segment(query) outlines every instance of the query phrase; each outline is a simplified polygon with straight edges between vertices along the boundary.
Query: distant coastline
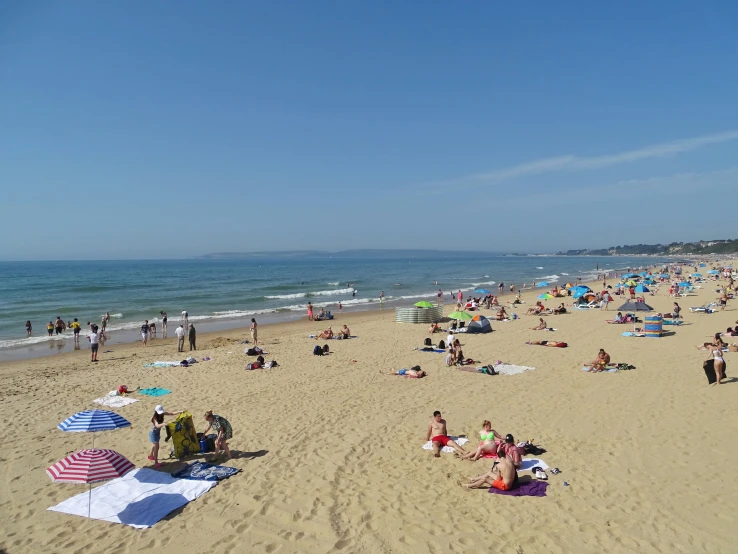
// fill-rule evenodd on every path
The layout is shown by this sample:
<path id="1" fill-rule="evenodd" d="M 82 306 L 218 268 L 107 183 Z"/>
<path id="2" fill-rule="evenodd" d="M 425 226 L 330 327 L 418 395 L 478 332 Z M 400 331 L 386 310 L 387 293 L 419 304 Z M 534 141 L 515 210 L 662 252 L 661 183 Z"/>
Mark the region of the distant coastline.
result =
<path id="1" fill-rule="evenodd" d="M 669 244 L 644 244 L 617 246 L 613 246 L 603 249 L 577 249 L 557 252 L 556 255 L 567 256 L 614 256 L 618 255 L 627 256 L 671 256 L 678 257 L 682 256 L 713 255 L 730 255 L 738 252 L 738 239 L 720 239 L 716 240 L 689 242 L 673 242 Z"/>

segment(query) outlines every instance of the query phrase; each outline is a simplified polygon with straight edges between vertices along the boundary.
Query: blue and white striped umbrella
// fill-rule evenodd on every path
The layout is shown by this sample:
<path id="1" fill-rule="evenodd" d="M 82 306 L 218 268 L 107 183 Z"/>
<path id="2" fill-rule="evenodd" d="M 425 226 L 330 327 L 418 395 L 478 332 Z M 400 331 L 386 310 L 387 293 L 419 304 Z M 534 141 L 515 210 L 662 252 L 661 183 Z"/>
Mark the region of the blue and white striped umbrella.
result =
<path id="1" fill-rule="evenodd" d="M 110 430 L 126 427 L 130 427 L 131 423 L 121 416 L 114 412 L 105 410 L 86 410 L 75 414 L 65 420 L 58 425 L 59 429 L 66 432 L 94 432 Z"/>

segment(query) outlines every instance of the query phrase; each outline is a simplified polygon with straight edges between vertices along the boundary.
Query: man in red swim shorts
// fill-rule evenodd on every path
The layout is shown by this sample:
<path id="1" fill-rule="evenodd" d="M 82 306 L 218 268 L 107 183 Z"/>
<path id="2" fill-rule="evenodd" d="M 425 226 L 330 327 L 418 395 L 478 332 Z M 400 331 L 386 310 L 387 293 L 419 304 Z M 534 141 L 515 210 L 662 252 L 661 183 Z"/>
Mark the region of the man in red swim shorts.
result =
<path id="1" fill-rule="evenodd" d="M 457 452 L 461 454 L 466 454 L 468 453 L 447 435 L 446 422 L 441 416 L 441 412 L 436 410 L 433 414 L 433 418 L 430 420 L 427 432 L 426 441 L 431 440 L 435 457 L 440 457 L 441 448 L 448 446 L 452 447 Z"/>

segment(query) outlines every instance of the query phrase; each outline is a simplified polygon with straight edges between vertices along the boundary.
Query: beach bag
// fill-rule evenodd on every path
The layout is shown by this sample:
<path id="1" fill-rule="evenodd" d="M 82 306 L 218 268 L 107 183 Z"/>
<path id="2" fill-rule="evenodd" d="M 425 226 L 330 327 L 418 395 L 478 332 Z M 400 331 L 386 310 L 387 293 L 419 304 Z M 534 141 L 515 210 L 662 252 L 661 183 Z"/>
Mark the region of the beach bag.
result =
<path id="1" fill-rule="evenodd" d="M 734 344 L 730 344 L 727 349 L 731 352 L 738 352 L 738 345 Z"/>
<path id="2" fill-rule="evenodd" d="M 313 355 L 321 356 L 323 355 L 323 351 L 320 345 L 315 345 L 314 349 L 313 350 Z"/>
<path id="3" fill-rule="evenodd" d="M 254 348 L 248 348 L 245 353 L 250 356 L 255 356 L 259 354 L 259 352 Z"/>
<path id="4" fill-rule="evenodd" d="M 323 355 L 327 355 L 329 352 L 329 346 L 326 344 L 322 347 Z"/>
<path id="5" fill-rule="evenodd" d="M 165 440 L 172 440 L 172 453 L 174 457 L 179 458 L 190 455 L 200 453 L 200 447 L 199 442 L 191 413 L 185 411 L 174 420 L 165 426 L 167 436 Z"/>
<path id="6" fill-rule="evenodd" d="M 432 342 L 431 338 L 427 337 L 426 339 L 425 337 L 424 344 L 426 346 L 432 346 Z"/>
<path id="7" fill-rule="evenodd" d="M 277 361 L 273 360 L 268 362 L 264 365 L 265 368 L 269 368 L 278 367 L 278 365 Z"/>
<path id="8" fill-rule="evenodd" d="M 444 341 L 442 340 L 440 340 L 438 344 L 438 349 L 443 350 L 445 350 L 446 346 Z"/>

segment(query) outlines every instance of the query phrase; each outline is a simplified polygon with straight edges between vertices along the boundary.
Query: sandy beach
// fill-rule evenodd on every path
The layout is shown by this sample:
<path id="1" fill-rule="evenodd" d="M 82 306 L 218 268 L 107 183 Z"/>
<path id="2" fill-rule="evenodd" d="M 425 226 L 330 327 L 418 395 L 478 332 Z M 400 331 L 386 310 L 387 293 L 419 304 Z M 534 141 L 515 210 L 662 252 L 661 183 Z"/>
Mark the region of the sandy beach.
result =
<path id="1" fill-rule="evenodd" d="M 189 368 L 146 368 L 148 361 L 181 359 L 173 333 L 144 349 L 140 344 L 115 344 L 92 365 L 88 350 L 1 364 L 0 415 L 8 427 L 0 456 L 0 551 L 130 553 L 163 548 L 183 552 L 499 552 L 510 553 L 627 552 L 656 553 L 737 552 L 738 532 L 730 522 L 738 504 L 738 483 L 731 477 L 738 451 L 734 410 L 738 396 L 738 353 L 725 353 L 728 379 L 722 386 L 708 386 L 701 364 L 709 354 L 694 347 L 738 320 L 735 300 L 722 312 L 695 315 L 688 310 L 718 297 L 709 282 L 694 295 L 678 299 L 686 322 L 660 339 L 621 337 L 630 326 L 606 324 L 622 301 L 617 296 L 608 311 L 571 309 L 571 298 L 547 301 L 550 308 L 564 300 L 571 313 L 545 317 L 556 332 L 532 331 L 538 317 L 521 315 L 517 321 L 493 322 L 493 334 L 461 336 L 465 355 L 486 364 L 500 361 L 536 368 L 519 375 L 487 376 L 445 367 L 444 355 L 417 351 L 427 336 L 427 326 L 394 323 L 394 310 L 336 314 L 333 330 L 347 323 L 358 339 L 329 342 L 332 352 L 328 357 L 312 356 L 313 338 L 327 323 L 303 321 L 260 326 L 259 343 L 280 366 L 245 372 L 247 328 L 199 335 L 197 358 L 212 358 Z M 206 409 L 225 416 L 234 427 L 232 466 L 244 470 L 147 530 L 46 511 L 50 507 L 87 489 L 84 485 L 52 483 L 44 470 L 69 453 L 90 446 L 90 434 L 60 432 L 55 425 L 76 412 L 100 406 L 91 402 L 121 385 L 171 388 L 172 393 L 160 398 L 133 395 L 139 402 L 114 410 L 133 423 L 132 428 L 98 434 L 95 446 L 117 450 L 139 467 L 150 467 L 147 435 L 154 406 L 193 412 L 199 432 L 206 427 L 203 415 Z M 548 451 L 540 457 L 562 473 L 550 474 L 546 498 L 505 497 L 461 488 L 458 481 L 489 468 L 491 461 L 465 462 L 445 453 L 438 459 L 421 448 L 433 410 L 441 410 L 451 435 L 468 435 L 475 446 L 482 420 L 489 419 L 494 429 L 537 444 Z M 595 374 L 580 371 L 601 347 L 616 361 L 636 365 L 635 370 Z M 379 373 L 419 365 L 430 374 L 425 379 L 408 379 Z M 666 285 L 646 301 L 660 312 L 672 311 Z M 562 349 L 525 345 L 528 340 L 564 340 L 570 347 Z M 525 293 L 518 315 L 535 303 L 536 290 Z M 160 471 L 172 471 L 182 464 L 169 460 Z"/>

